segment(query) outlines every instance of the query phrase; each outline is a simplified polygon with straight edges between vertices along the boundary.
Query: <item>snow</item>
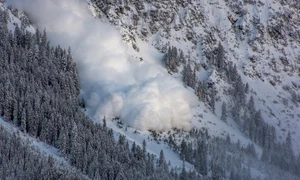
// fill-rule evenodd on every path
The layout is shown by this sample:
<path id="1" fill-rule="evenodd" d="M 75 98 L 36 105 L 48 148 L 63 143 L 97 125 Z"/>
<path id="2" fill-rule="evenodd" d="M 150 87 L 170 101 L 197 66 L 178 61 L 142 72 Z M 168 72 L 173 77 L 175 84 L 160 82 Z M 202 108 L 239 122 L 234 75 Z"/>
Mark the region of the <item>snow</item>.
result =
<path id="1" fill-rule="evenodd" d="M 14 15 L 12 14 L 11 10 L 8 10 L 8 30 L 10 31 L 14 31 L 17 24 L 20 28 L 21 26 L 21 20 Z M 35 33 L 35 28 L 31 25 L 29 25 L 29 26 L 25 28 L 25 30 L 31 32 L 31 33 Z M 3 10 L 7 9 L 7 4 L 4 4 L 0 3 L 0 8 Z"/>
<path id="2" fill-rule="evenodd" d="M 231 61 L 236 65 L 244 83 L 248 83 L 250 88 L 250 92 L 247 96 L 248 101 L 251 95 L 255 101 L 256 109 L 261 110 L 264 120 L 276 128 L 278 142 L 284 141 L 288 131 L 291 131 L 294 146 L 294 150 L 297 155 L 300 151 L 300 131 L 298 130 L 300 126 L 298 112 L 300 112 L 299 106 L 293 103 L 289 92 L 282 90 L 283 85 L 287 85 L 293 87 L 292 82 L 296 84 L 300 84 L 300 80 L 297 74 L 289 75 L 284 69 L 283 64 L 278 64 L 279 73 L 273 71 L 270 67 L 270 62 L 273 58 L 278 63 L 281 56 L 288 57 L 291 64 L 296 67 L 296 60 L 300 53 L 299 43 L 292 43 L 285 47 L 279 43 L 277 44 L 272 41 L 265 29 L 270 22 L 270 19 L 281 5 L 273 0 L 268 0 L 254 4 L 244 4 L 243 10 L 246 15 L 236 15 L 224 2 L 216 1 L 196 1 L 192 3 L 198 3 L 204 15 L 204 21 L 199 27 L 191 25 L 192 21 L 188 9 L 180 6 L 175 17 L 175 24 L 182 22 L 193 27 L 193 33 L 198 41 L 196 45 L 186 39 L 187 28 L 183 28 L 177 31 L 171 27 L 169 35 L 161 29 L 153 35 L 149 35 L 140 39 L 160 50 L 169 46 L 174 46 L 182 50 L 195 67 L 199 68 L 197 76 L 199 80 L 204 80 L 210 78 L 216 82 L 217 95 L 221 100 L 216 102 L 216 115 L 203 103 L 193 109 L 193 116 L 192 120 L 193 127 L 200 128 L 207 128 L 211 136 L 224 137 L 228 134 L 233 142 L 240 141 L 244 147 L 253 142 L 243 134 L 235 122 L 229 117 L 226 124 L 220 120 L 222 102 L 230 102 L 228 96 L 224 94 L 224 89 L 228 89 L 229 85 L 209 70 L 204 69 L 199 65 L 206 61 L 203 51 L 207 44 L 204 44 L 207 33 L 212 33 L 212 38 L 215 38 L 216 46 L 220 41 L 225 49 L 228 62 Z M 256 17 L 261 23 L 264 34 L 262 35 L 259 28 L 254 25 L 252 17 Z M 126 26 L 124 26 L 127 22 L 123 21 L 119 27 L 121 32 L 126 34 Z M 230 13 L 237 21 L 233 26 L 227 17 Z M 279 78 L 280 82 L 275 86 L 271 85 L 269 81 L 275 78 Z M 263 149 L 255 144 L 256 151 L 260 157 Z M 249 60 L 251 57 L 256 58 L 255 64 Z M 288 107 L 283 104 L 285 97 L 288 102 Z M 174 77 L 181 78 L 180 74 L 174 73 Z M 138 42 L 139 36 L 136 32 L 135 37 Z M 249 41 L 254 41 L 253 45 L 249 45 Z M 137 29 L 141 29 L 141 25 L 137 25 Z M 284 49 L 285 54 L 282 53 L 280 49 Z M 253 170 L 252 174 L 258 174 Z M 238 30 L 240 26 L 243 30 Z M 263 43 L 258 41 L 263 39 Z"/>
<path id="3" fill-rule="evenodd" d="M 216 102 L 216 114 L 212 113 L 210 109 L 203 102 L 197 102 L 198 106 L 194 106 L 191 112 L 193 117 L 190 121 L 194 128 L 207 128 L 210 136 L 223 137 L 230 136 L 232 142 L 236 142 L 240 141 L 242 146 L 246 146 L 253 142 L 243 134 L 236 123 L 229 117 L 226 123 L 220 120 L 222 102 L 230 102 L 229 97 L 223 94 L 224 90 L 230 86 L 217 75 L 210 70 L 203 69 L 200 64 L 207 61 L 204 53 L 206 35 L 210 32 L 216 44 L 208 48 L 212 48 L 220 41 L 224 47 L 226 52 L 227 60 L 235 63 L 244 83 L 248 83 L 250 88 L 250 92 L 247 99 L 253 96 L 257 110 L 261 110 L 264 120 L 276 128 L 277 136 L 277 140 L 280 142 L 284 141 L 287 134 L 290 131 L 292 135 L 294 150 L 297 155 L 300 151 L 300 133 L 299 129 L 300 125 L 300 106 L 292 101 L 291 93 L 283 89 L 283 86 L 288 86 L 298 93 L 299 89 L 293 87 L 293 84 L 300 86 L 300 79 L 296 70 L 292 71 L 287 71 L 279 59 L 282 57 L 288 57 L 291 67 L 297 69 L 297 57 L 299 60 L 300 46 L 298 42 L 290 43 L 286 46 L 279 43 L 274 43 L 269 35 L 264 28 L 271 23 L 270 18 L 278 11 L 281 6 L 278 1 L 270 0 L 261 1 L 253 5 L 248 4 L 244 6 L 246 15 L 237 15 L 224 3 L 226 2 L 212 1 L 196 1 L 192 3 L 199 3 L 204 16 L 204 22 L 199 26 L 192 27 L 193 34 L 197 40 L 197 44 L 187 40 L 186 35 L 188 29 L 184 29 L 179 30 L 171 29 L 169 35 L 161 29 L 154 34 L 142 38 L 137 35 L 134 39 L 128 38 L 133 33 L 126 28 L 132 25 L 131 14 L 125 16 L 117 23 L 118 29 L 123 36 L 123 40 L 126 41 L 126 47 L 125 54 L 128 55 L 130 62 L 140 64 L 137 66 L 148 65 L 154 62 L 164 75 L 165 71 L 162 59 L 163 54 L 159 53 L 156 49 L 161 50 L 169 45 L 182 49 L 186 58 L 191 62 L 193 66 L 199 68 L 197 76 L 199 80 L 205 80 L 209 78 L 213 81 L 217 82 L 216 87 L 218 91 L 217 95 L 222 100 Z M 144 139 L 147 141 L 147 151 L 158 156 L 161 149 L 165 152 L 166 159 L 171 161 L 171 166 L 176 167 L 182 167 L 182 162 L 178 155 L 173 152 L 167 145 L 162 142 L 151 141 L 151 133 L 144 129 L 136 131 L 133 127 L 119 128 L 115 122 L 108 120 L 107 125 L 114 130 L 116 138 L 121 134 L 125 135 L 131 143 L 135 142 L 141 146 Z M 191 26 L 190 15 L 188 8 L 180 7 L 173 23 L 178 24 L 182 21 L 186 25 Z M 116 96 L 111 97 L 112 103 L 109 108 L 120 107 L 122 96 Z M 264 35 L 262 35 L 252 22 L 254 16 L 261 22 Z M 101 122 L 102 118 L 96 116 L 88 109 L 88 115 L 96 122 Z M 139 69 L 137 79 L 145 78 L 139 75 L 143 73 L 148 73 L 147 68 Z M 251 174 L 265 177 L 258 169 L 251 169 Z M 231 24 L 227 17 L 230 13 L 237 21 L 235 24 Z M 173 73 L 172 78 L 180 81 L 182 77 L 180 73 Z M 91 11 L 93 16 L 96 17 L 98 13 L 96 7 L 90 6 Z M 255 144 L 256 151 L 260 157 L 263 149 Z M 147 22 L 143 22 L 136 27 L 139 30 L 146 27 Z M 276 71 L 272 69 L 270 64 L 274 60 L 277 64 Z M 135 43 L 139 49 L 139 53 L 130 46 Z M 146 10 L 155 9 L 155 8 L 145 3 Z M 117 15 L 112 11 L 109 18 L 114 19 Z M 269 82 L 277 78 L 275 87 Z M 192 165 L 186 164 L 187 169 L 193 169 Z M 105 22 L 110 21 L 102 17 L 101 21 Z M 10 23 L 9 28 L 14 29 L 13 23 Z M 249 45 L 249 40 L 254 41 L 253 45 Z M 252 62 L 248 59 L 255 58 L 256 62 Z M 160 124 L 160 120 L 153 123 Z M 264 41 L 263 43 L 259 42 L 260 39 Z M 240 26 L 243 30 L 238 30 Z M 10 15 L 13 21 L 13 15 Z M 16 20 L 15 23 L 21 23 Z M 283 102 L 286 101 L 288 105 Z"/>
<path id="4" fill-rule="evenodd" d="M 225 140 L 228 134 L 229 135 L 231 142 L 236 143 L 240 140 L 241 146 L 246 147 L 253 142 L 241 132 L 240 132 L 239 128 L 235 122 L 230 118 L 227 119 L 227 123 L 224 122 L 220 120 L 217 116 L 210 112 L 212 111 L 206 107 L 202 102 L 197 109 L 194 109 L 194 117 L 192 122 L 194 126 L 195 127 L 199 129 L 205 127 L 203 128 L 207 128 L 209 134 L 213 136 L 219 137 L 223 137 Z M 262 153 L 262 148 L 254 144 L 254 145 L 259 158 L 260 157 Z M 217 108 L 220 109 L 222 108 Z"/>
<path id="5" fill-rule="evenodd" d="M 82 90 L 82 95 L 85 99 L 91 116 L 101 119 L 105 116 L 110 118 L 119 117 L 128 125 L 143 130 L 153 129 L 151 130 L 165 131 L 174 128 L 178 128 L 187 130 L 191 129 L 190 119 L 191 117 L 191 108 L 197 104 L 196 97 L 192 92 L 185 88 L 181 80 L 172 77 L 162 65 L 162 55 L 156 49 L 137 39 L 131 40 L 139 49 L 139 53 L 135 53 L 134 47 L 128 46 L 122 42 L 122 38 L 119 32 L 111 25 L 93 18 L 86 4 L 74 0 L 60 1 L 47 1 L 27 0 L 23 2 L 13 1 L 9 2 L 27 12 L 29 16 L 34 17 L 35 26 L 41 29 L 46 29 L 51 43 L 55 45 L 59 44 L 65 48 L 71 47 L 73 56 L 77 64 Z M 112 9 L 109 13 L 113 18 L 117 15 Z"/>
<path id="6" fill-rule="evenodd" d="M 52 156 L 56 161 L 58 163 L 66 165 L 69 165 L 69 163 L 63 158 L 59 155 L 58 149 L 57 149 L 42 142 L 37 139 L 32 137 L 27 134 L 23 133 L 20 129 L 16 127 L 12 124 L 8 122 L 7 122 L 0 117 L 0 126 L 4 127 L 7 131 L 13 134 L 14 133 L 20 135 L 21 139 L 25 142 L 29 142 L 29 146 L 30 145 L 39 149 L 39 150 L 47 155 Z"/>
<path id="7" fill-rule="evenodd" d="M 10 31 L 14 31 L 15 30 L 15 26 L 18 25 L 20 28 L 21 24 L 21 21 L 12 14 L 10 10 L 9 13 L 9 18 L 10 18 L 8 22 L 8 28 Z"/>
<path id="8" fill-rule="evenodd" d="M 142 144 L 145 139 L 146 143 L 146 148 L 149 153 L 156 155 L 156 158 L 158 158 L 161 150 L 163 150 L 167 163 L 170 162 L 170 166 L 174 168 L 179 172 L 181 171 L 183 163 L 178 154 L 174 153 L 174 152 L 168 145 L 163 142 L 154 140 L 149 131 L 143 131 L 137 130 L 134 128 L 129 127 L 125 127 L 121 128 L 117 126 L 116 122 L 112 121 L 107 121 L 107 126 L 113 130 L 116 140 L 118 139 L 119 135 L 123 135 L 125 136 L 131 145 L 134 141 L 138 146 L 142 147 Z M 185 168 L 188 170 L 192 170 L 195 168 L 190 164 L 186 162 L 185 163 Z"/>

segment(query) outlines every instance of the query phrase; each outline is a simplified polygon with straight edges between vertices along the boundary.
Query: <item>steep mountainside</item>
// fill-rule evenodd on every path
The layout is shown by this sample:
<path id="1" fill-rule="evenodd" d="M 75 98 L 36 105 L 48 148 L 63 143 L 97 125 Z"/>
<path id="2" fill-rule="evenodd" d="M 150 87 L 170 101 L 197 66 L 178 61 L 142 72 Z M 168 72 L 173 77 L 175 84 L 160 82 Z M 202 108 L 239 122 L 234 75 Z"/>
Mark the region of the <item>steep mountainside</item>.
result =
<path id="1" fill-rule="evenodd" d="M 300 134 L 297 130 L 300 125 L 299 103 L 300 99 L 299 89 L 300 83 L 299 77 L 300 59 L 300 28 L 299 22 L 300 10 L 298 1 L 281 1 L 277 0 L 259 1 L 227 1 L 223 2 L 210 0 L 206 1 L 132 1 L 128 0 L 122 1 L 110 1 L 106 2 L 94 0 L 90 7 L 95 11 L 94 15 L 107 20 L 120 29 L 124 41 L 131 45 L 138 51 L 137 41 L 141 40 L 153 46 L 163 53 L 170 54 L 169 48 L 175 47 L 179 53 L 183 52 L 184 61 L 165 63 L 171 73 L 182 72 L 183 66 L 189 64 L 196 75 L 196 83 L 191 83 L 192 88 L 197 89 L 199 81 L 206 83 L 216 91 L 216 115 L 221 118 L 221 106 L 224 101 L 229 111 L 235 106 L 230 91 L 232 86 L 224 75 L 230 64 L 235 65 L 242 81 L 249 90 L 246 97 L 247 101 L 253 96 L 255 108 L 260 110 L 265 121 L 275 127 L 278 134 L 278 139 L 285 139 L 289 130 L 292 134 L 295 150 L 299 151 L 299 142 Z M 228 122 L 229 125 L 234 126 L 232 122 Z"/>
<path id="2" fill-rule="evenodd" d="M 0 3 L 0 91 L 0 179 L 157 179 L 157 177 L 165 177 L 164 179 L 174 179 L 176 174 L 170 174 L 163 152 L 159 155 L 159 161 L 155 162 L 156 157 L 145 150 L 146 142 L 142 147 L 134 144 L 130 147 L 128 141 L 120 135 L 117 142 L 114 136 L 113 131 L 104 126 L 93 123 L 91 119 L 83 113 L 81 107 L 85 106 L 84 100 L 79 99 L 79 79 L 76 66 L 71 55 L 71 49 L 66 50 L 58 46 L 51 46 L 48 40 L 46 30 L 42 33 L 30 26 L 27 16 L 15 9 L 5 7 Z M 191 177 L 198 178 L 197 174 L 188 173 Z"/>
<path id="3" fill-rule="evenodd" d="M 150 45 L 165 55 L 163 59 L 166 67 L 172 76 L 181 78 L 186 85 L 193 88 L 201 103 L 193 112 L 194 117 L 191 123 L 197 128 L 206 128 L 211 136 L 225 137 L 229 135 L 234 142 L 240 141 L 246 145 L 250 142 L 256 143 L 256 151 L 263 159 L 266 152 L 270 153 L 274 150 L 289 155 L 285 157 L 281 155 L 273 156 L 267 158 L 270 163 L 280 165 L 280 158 L 285 159 L 287 164 L 280 167 L 286 166 L 290 160 L 300 153 L 300 134 L 299 130 L 300 122 L 299 106 L 300 98 L 300 26 L 299 22 L 300 14 L 300 5 L 298 1 L 281 1 L 277 0 L 255 1 L 227 1 L 223 2 L 211 0 L 205 1 L 132 1 L 128 0 L 120 1 L 116 0 L 107 2 L 92 0 L 89 5 L 93 15 L 116 26 L 121 32 L 123 40 L 136 51 L 135 55 L 143 59 L 143 43 Z"/>
<path id="4" fill-rule="evenodd" d="M 49 158 L 45 166 L 46 175 L 53 167 L 55 173 L 48 176 L 63 178 L 62 173 L 66 172 L 68 178 L 73 172 L 79 174 L 78 178 L 107 179 L 299 179 L 300 175 L 300 76 L 300 3 L 296 0 L 241 0 L 237 1 L 199 0 L 136 0 L 67 0 L 63 1 L 31 0 L 9 0 L 9 7 L 0 3 L 0 73 L 0 85 L 5 88 L 0 89 L 0 115 L 6 122 L 0 119 L 0 140 L 16 143 L 21 152 L 35 144 L 41 144 L 30 150 L 29 161 L 38 157 L 46 159 L 43 155 L 31 156 L 32 152 L 50 152 L 44 148 L 44 143 L 55 151 L 47 154 L 56 158 Z M 2 167 L 0 176 L 15 177 L 19 175 Z M 9 161 L 10 148 L 4 147 L 0 150 L 6 153 L 2 157 L 5 161 Z M 21 135 L 21 139 L 5 131 L 10 128 Z M 53 165 L 53 159 L 58 165 L 61 159 L 66 165 L 65 169 Z M 34 143 L 23 143 L 28 135 Z M 12 162 L 15 170 L 20 164 Z M 31 163 L 28 172 L 35 168 Z M 38 29 L 45 29 L 42 34 Z"/>

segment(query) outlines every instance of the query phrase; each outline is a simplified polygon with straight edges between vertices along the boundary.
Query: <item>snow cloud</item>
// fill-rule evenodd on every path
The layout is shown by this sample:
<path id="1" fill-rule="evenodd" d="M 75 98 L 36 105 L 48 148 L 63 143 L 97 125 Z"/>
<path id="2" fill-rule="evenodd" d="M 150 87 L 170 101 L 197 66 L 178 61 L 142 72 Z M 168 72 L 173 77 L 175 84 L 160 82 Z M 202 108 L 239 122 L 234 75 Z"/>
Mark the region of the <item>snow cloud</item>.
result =
<path id="1" fill-rule="evenodd" d="M 93 17 L 92 16 L 86 2 L 79 0 L 8 0 L 8 3 L 21 10 L 25 11 L 30 17 L 34 25 L 42 30 L 46 28 L 49 39 L 53 45 L 59 44 L 65 48 L 71 47 L 72 53 L 78 66 L 82 93 L 86 100 L 90 115 L 99 122 L 105 115 L 108 119 L 114 117 L 119 117 L 128 125 L 141 130 L 153 130 L 164 131 L 173 128 L 177 128 L 188 130 L 191 128 L 191 107 L 197 105 L 197 97 L 183 86 L 182 82 L 169 75 L 162 65 L 161 60 L 162 56 L 157 51 L 153 50 L 149 47 L 141 48 L 142 61 L 131 56 L 132 52 L 132 48 L 128 47 L 122 40 L 120 33 L 112 26 Z"/>

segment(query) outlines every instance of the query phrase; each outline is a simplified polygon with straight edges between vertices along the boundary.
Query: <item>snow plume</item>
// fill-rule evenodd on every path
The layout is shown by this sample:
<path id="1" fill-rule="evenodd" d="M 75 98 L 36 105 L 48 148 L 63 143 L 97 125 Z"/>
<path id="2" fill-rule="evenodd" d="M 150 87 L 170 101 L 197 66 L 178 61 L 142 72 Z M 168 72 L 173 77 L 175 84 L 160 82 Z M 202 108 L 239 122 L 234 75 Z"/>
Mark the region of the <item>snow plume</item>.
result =
<path id="1" fill-rule="evenodd" d="M 191 128 L 191 107 L 197 105 L 197 97 L 183 86 L 182 82 L 170 76 L 160 63 L 162 57 L 158 52 L 147 50 L 142 55 L 144 59 L 143 61 L 128 55 L 131 49 L 125 44 L 122 41 L 120 33 L 113 27 L 107 23 L 102 22 L 92 17 L 86 2 L 78 0 L 8 0 L 8 3 L 21 10 L 25 11 L 31 19 L 34 25 L 40 29 L 46 29 L 50 40 L 52 44 L 59 44 L 66 48 L 71 47 L 73 55 L 79 69 L 79 73 L 83 95 L 87 101 L 87 105 L 93 118 L 100 121 L 105 116 L 108 118 L 119 117 L 128 125 L 141 130 L 150 130 L 164 131 L 173 128 L 177 128 L 188 130 Z"/>

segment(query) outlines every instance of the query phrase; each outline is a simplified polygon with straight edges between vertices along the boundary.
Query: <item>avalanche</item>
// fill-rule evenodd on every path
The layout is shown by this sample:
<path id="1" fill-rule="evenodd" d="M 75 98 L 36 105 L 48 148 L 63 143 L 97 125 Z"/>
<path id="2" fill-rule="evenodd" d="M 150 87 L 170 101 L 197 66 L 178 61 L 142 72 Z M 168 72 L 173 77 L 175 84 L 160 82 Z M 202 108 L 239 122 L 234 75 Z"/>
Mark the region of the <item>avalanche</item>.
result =
<path id="1" fill-rule="evenodd" d="M 87 100 L 89 112 L 96 120 L 100 121 L 104 116 L 107 118 L 119 117 L 129 125 L 142 130 L 157 130 L 161 131 L 176 128 L 187 130 L 191 129 L 191 108 L 197 104 L 197 97 L 189 90 L 184 87 L 181 81 L 170 76 L 161 63 L 162 55 L 155 51 L 145 50 L 143 61 L 136 57 L 129 56 L 131 49 L 123 43 L 119 32 L 107 23 L 102 22 L 93 18 L 88 10 L 86 3 L 81 1 L 71 0 L 60 1 L 56 0 L 52 1 L 42 0 L 31 0 L 15 1 L 17 0 L 8 2 L 18 8 L 27 12 L 37 27 L 41 29 L 46 29 L 49 37 L 52 43 L 59 44 L 66 48 L 70 46 L 79 69 L 79 74 L 81 82 L 82 94 Z"/>

